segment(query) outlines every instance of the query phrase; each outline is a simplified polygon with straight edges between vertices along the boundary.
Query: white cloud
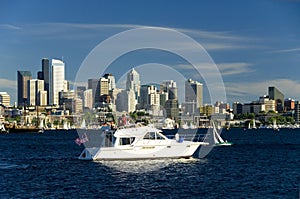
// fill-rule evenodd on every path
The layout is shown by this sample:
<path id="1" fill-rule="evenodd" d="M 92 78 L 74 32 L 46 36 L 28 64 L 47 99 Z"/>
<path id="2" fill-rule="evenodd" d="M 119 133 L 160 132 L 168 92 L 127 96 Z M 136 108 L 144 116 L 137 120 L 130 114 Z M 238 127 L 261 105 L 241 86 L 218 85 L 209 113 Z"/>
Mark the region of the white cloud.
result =
<path id="1" fill-rule="evenodd" d="M 8 24 L 0 24 L 0 29 L 16 30 L 19 30 L 23 28 L 14 25 Z"/>
<path id="2" fill-rule="evenodd" d="M 0 89 L 16 89 L 17 85 L 16 81 L 11 80 L 2 78 L 0 78 Z"/>
<path id="3" fill-rule="evenodd" d="M 218 66 L 220 71 L 223 76 L 231 75 L 235 75 L 243 73 L 247 73 L 254 72 L 254 70 L 248 67 L 252 65 L 253 64 L 247 63 L 239 62 L 236 62 L 232 63 L 220 63 L 216 65 Z"/>
<path id="4" fill-rule="evenodd" d="M 283 53 L 296 52 L 300 52 L 300 48 L 294 48 L 290 49 L 285 49 L 272 51 L 269 53 Z"/>

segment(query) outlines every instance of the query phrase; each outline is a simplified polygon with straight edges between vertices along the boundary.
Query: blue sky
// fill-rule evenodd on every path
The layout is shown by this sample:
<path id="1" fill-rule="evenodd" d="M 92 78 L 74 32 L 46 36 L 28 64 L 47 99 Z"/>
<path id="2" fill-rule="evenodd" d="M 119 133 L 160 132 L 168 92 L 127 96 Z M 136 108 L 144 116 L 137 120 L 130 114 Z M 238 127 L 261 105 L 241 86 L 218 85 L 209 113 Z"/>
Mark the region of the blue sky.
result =
<path id="1" fill-rule="evenodd" d="M 300 100 L 300 11 L 300 1 L 294 0 L 226 1 L 132 1 L 11 1 L 0 1 L 0 70 L 0 91 L 9 91 L 14 102 L 16 96 L 16 70 L 31 70 L 34 77 L 36 77 L 36 72 L 41 69 L 41 61 L 42 57 L 55 58 L 63 57 L 66 64 L 66 79 L 73 81 L 82 62 L 94 47 L 107 38 L 122 31 L 143 26 L 150 26 L 172 28 L 189 36 L 201 44 L 207 51 L 218 67 L 222 75 L 226 90 L 228 102 L 238 101 L 247 102 L 257 99 L 261 95 L 267 94 L 267 87 L 273 85 L 277 87 L 287 96 Z M 146 51 L 128 54 L 117 60 L 109 72 L 118 73 L 118 67 L 145 65 L 149 66 L 153 62 L 173 66 L 182 66 L 186 64 L 181 59 L 164 52 L 153 52 Z M 142 83 L 161 80 L 159 78 L 172 79 L 172 75 L 160 73 L 146 69 L 144 73 L 140 67 Z M 190 71 L 182 69 L 181 73 L 188 75 Z"/>

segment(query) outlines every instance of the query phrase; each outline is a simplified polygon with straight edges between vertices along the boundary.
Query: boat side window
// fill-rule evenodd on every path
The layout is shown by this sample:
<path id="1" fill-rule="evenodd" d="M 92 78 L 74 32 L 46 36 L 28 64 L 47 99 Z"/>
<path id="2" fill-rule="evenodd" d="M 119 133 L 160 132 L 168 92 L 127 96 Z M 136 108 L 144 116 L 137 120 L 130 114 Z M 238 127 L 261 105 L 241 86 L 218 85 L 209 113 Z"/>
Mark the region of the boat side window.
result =
<path id="1" fill-rule="evenodd" d="M 163 138 L 160 134 L 156 133 L 156 139 L 159 140 L 164 140 L 164 136 Z"/>
<path id="2" fill-rule="evenodd" d="M 128 138 L 120 138 L 119 143 L 119 145 L 130 145 L 134 142 L 135 138 L 136 137 L 132 137 Z"/>
<path id="3" fill-rule="evenodd" d="M 146 139 L 155 140 L 155 132 L 150 132 L 146 133 L 143 139 Z"/>

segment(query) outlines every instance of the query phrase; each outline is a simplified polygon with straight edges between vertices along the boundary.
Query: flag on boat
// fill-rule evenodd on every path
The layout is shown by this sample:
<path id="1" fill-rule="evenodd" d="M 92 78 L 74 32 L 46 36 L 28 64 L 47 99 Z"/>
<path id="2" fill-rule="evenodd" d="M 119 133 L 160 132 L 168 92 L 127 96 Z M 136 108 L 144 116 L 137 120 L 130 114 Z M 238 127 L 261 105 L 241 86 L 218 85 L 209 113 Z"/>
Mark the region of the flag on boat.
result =
<path id="1" fill-rule="evenodd" d="M 85 134 L 80 137 L 82 138 L 79 138 L 79 137 L 74 140 L 76 144 L 80 145 L 79 146 L 84 143 L 88 141 L 89 141 L 87 136 L 86 133 Z"/>

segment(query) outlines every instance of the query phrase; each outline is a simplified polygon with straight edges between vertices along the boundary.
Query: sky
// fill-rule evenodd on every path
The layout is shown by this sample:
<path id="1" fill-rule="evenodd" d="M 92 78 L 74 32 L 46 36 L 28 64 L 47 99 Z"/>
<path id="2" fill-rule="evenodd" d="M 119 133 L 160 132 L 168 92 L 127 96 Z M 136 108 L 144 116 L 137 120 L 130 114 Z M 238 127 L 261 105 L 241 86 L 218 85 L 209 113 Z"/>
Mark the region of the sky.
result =
<path id="1" fill-rule="evenodd" d="M 300 0 L 267 0 L 253 1 L 239 0 L 219 1 L 215 0 L 193 1 L 138 1 L 133 0 L 125 1 L 64 1 L 48 0 L 8 1 L 0 0 L 0 91 L 7 91 L 11 96 L 12 102 L 16 100 L 16 70 L 30 70 L 35 79 L 37 71 L 41 70 L 41 59 L 45 57 L 63 59 L 66 65 L 66 79 L 75 82 L 77 74 L 84 61 L 95 47 L 105 40 L 121 32 L 143 27 L 164 28 L 175 30 L 188 36 L 201 45 L 218 68 L 225 86 L 227 102 L 231 103 L 235 101 L 246 102 L 257 100 L 259 96 L 266 95 L 268 91 L 268 86 L 275 86 L 284 93 L 286 98 L 290 97 L 300 101 Z M 185 79 L 192 78 L 203 83 L 205 89 L 208 83 L 201 74 L 196 76 L 189 63 L 185 60 L 171 52 L 149 49 L 142 49 L 121 56 L 108 66 L 98 66 L 104 68 L 108 67 L 106 71 L 116 75 L 120 88 L 124 83 L 124 74 L 134 66 L 140 74 L 142 83 L 159 83 L 164 80 L 175 79 L 179 88 L 180 101 L 183 101 L 183 83 Z M 204 103 L 212 103 L 209 98 L 209 90 L 204 90 Z M 119 45 L 130 45 L 125 42 Z M 108 47 L 106 53 L 112 51 Z M 95 72 L 96 77 L 102 76 Z"/>

